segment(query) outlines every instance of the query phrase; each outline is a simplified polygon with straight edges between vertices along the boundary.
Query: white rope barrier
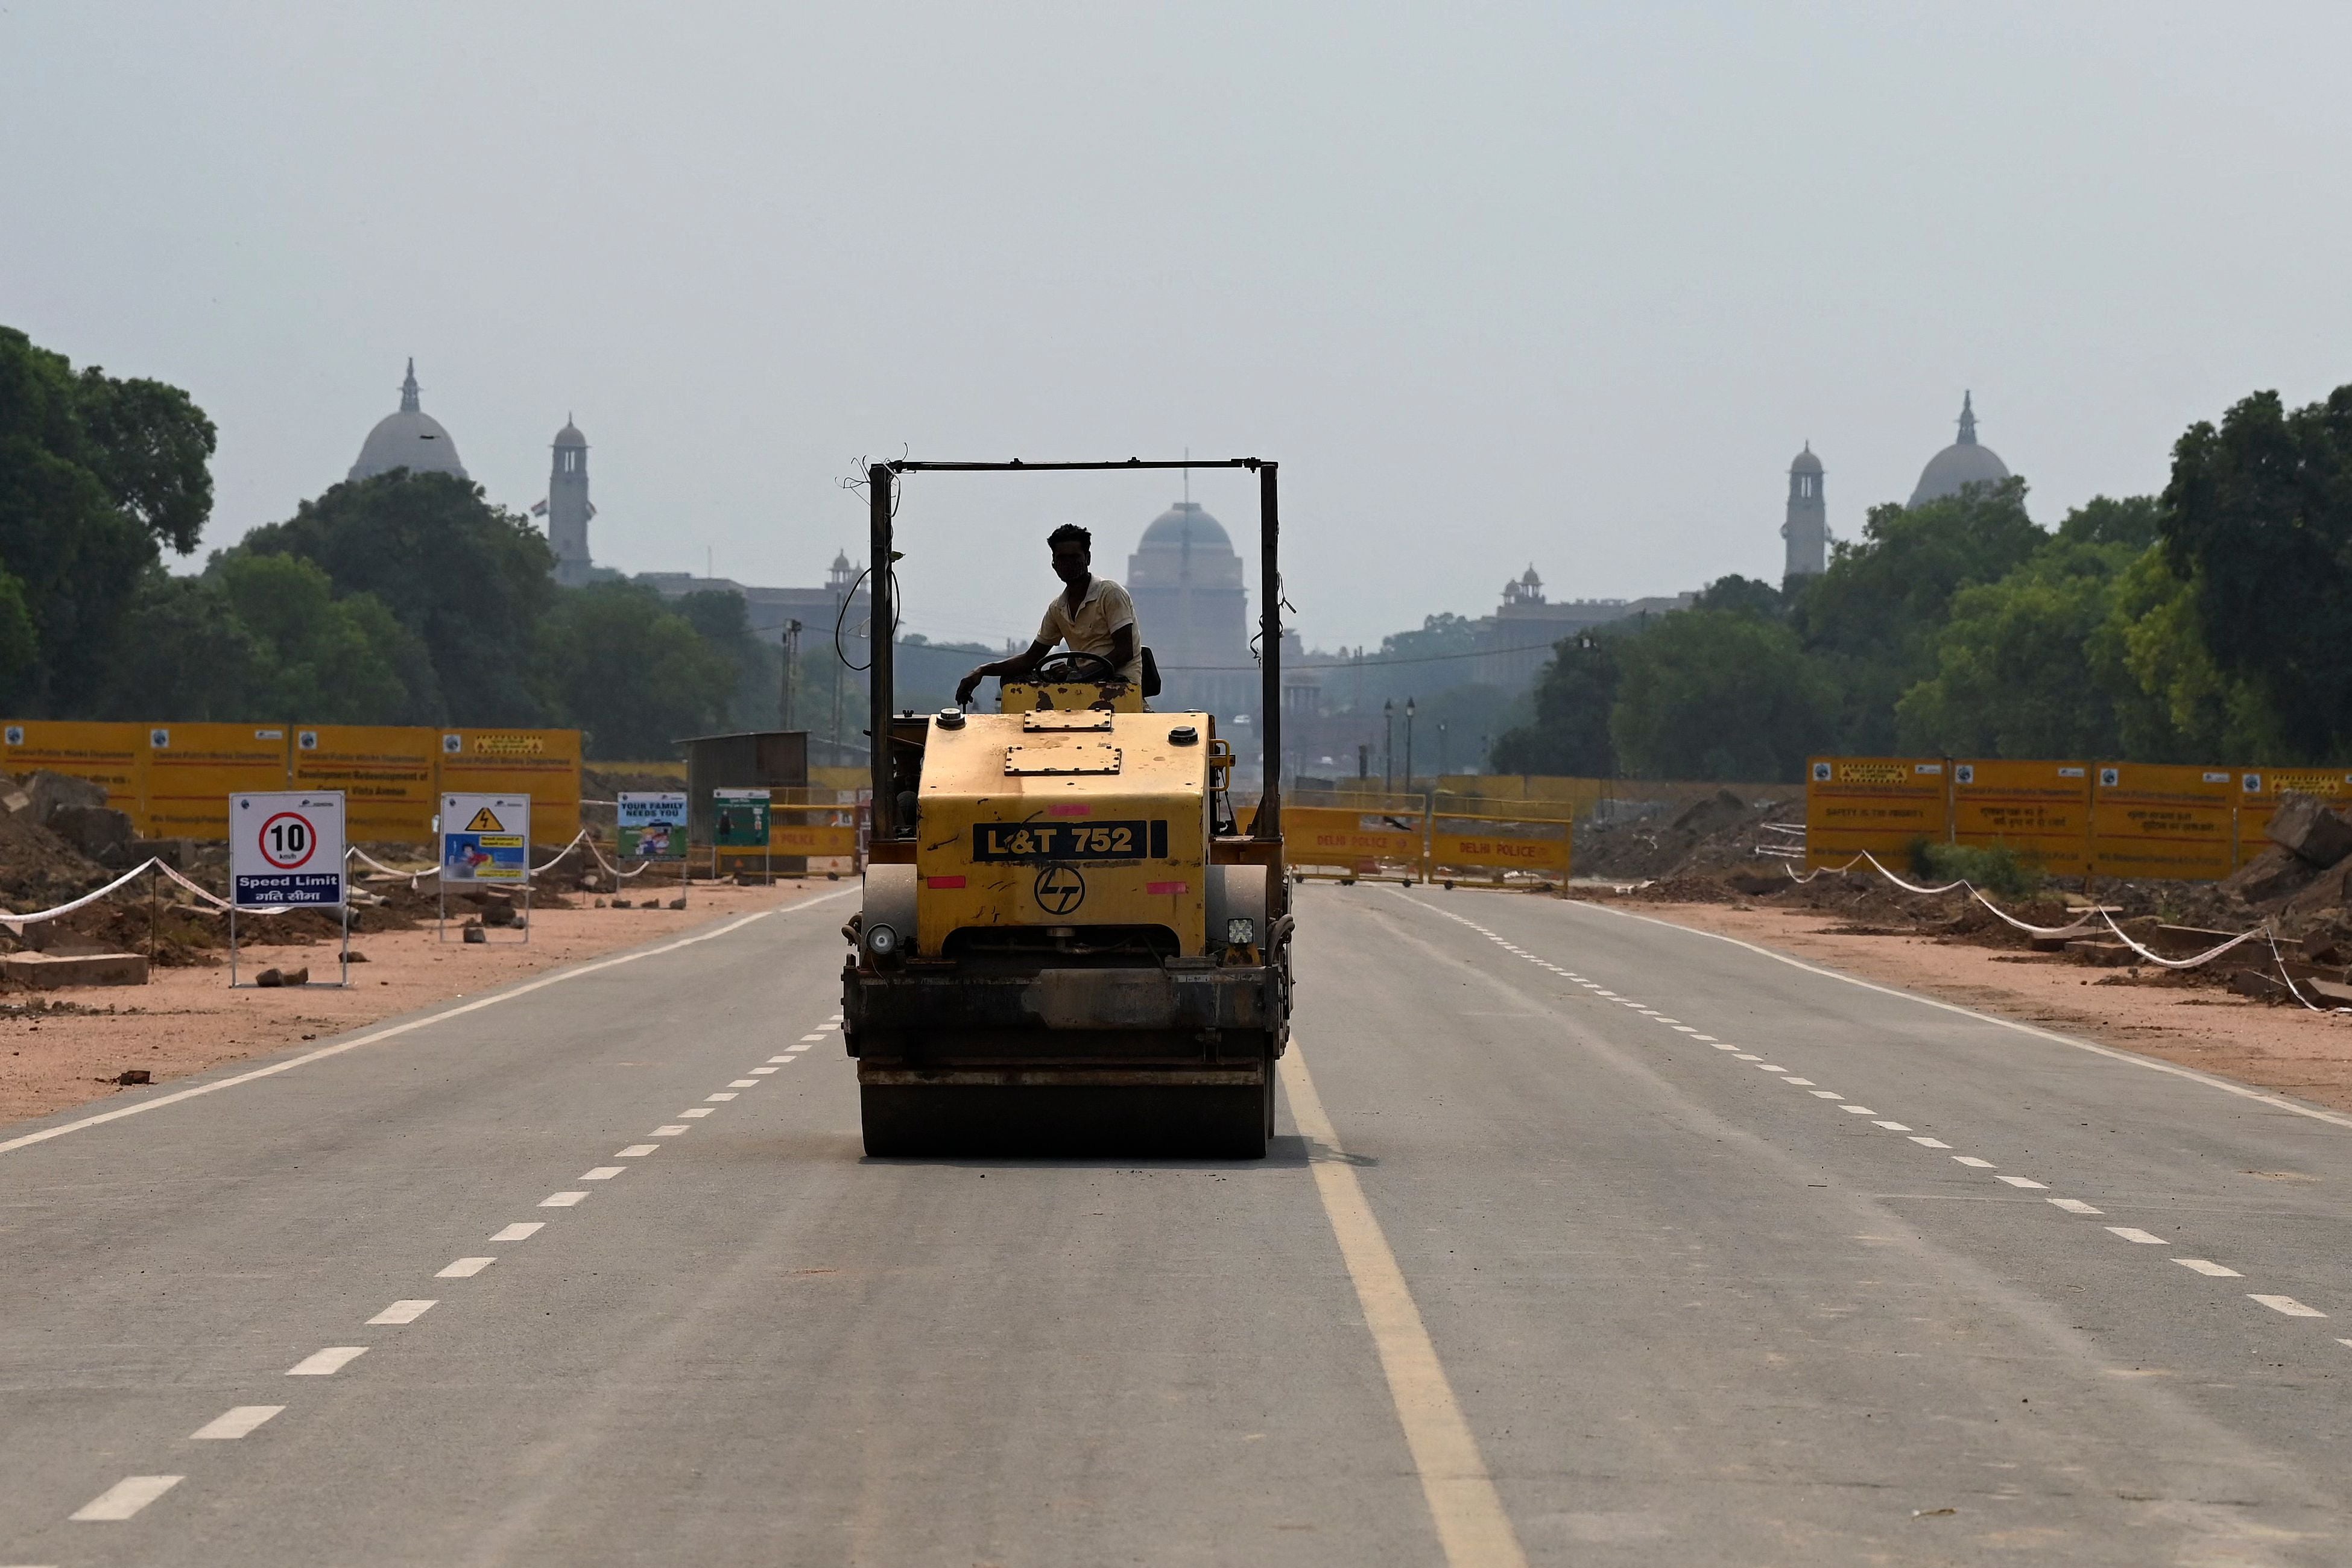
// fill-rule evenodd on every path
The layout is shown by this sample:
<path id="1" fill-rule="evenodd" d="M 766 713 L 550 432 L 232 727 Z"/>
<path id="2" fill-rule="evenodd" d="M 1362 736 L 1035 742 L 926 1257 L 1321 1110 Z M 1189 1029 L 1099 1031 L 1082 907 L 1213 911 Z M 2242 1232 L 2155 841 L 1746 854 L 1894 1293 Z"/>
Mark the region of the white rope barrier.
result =
<path id="1" fill-rule="evenodd" d="M 2291 995 L 2306 1009 L 2326 1014 L 2352 1014 L 2352 1007 L 2323 1007 L 2309 1000 L 2296 984 L 2273 932 L 2267 924 L 2237 934 L 2200 953 L 2180 960 L 2160 956 L 2126 932 L 2105 908 L 2093 910 L 2114 935 L 2142 960 L 2171 971 L 2201 967 L 2239 946 L 2259 940 L 2266 942 L 2280 977 Z M 1935 888 L 1916 884 L 1895 875 L 1866 850 L 1842 866 L 1817 868 L 1801 878 L 1790 869 L 1790 881 L 1801 886 L 1825 873 L 1842 874 L 1864 862 L 1897 886 L 1914 893 L 1931 896 L 1963 889 L 1980 905 L 2011 927 L 2033 936 L 2048 938 L 2094 931 L 2097 928 L 2084 921 L 2063 927 L 2041 927 L 2011 916 L 1964 878 Z"/>

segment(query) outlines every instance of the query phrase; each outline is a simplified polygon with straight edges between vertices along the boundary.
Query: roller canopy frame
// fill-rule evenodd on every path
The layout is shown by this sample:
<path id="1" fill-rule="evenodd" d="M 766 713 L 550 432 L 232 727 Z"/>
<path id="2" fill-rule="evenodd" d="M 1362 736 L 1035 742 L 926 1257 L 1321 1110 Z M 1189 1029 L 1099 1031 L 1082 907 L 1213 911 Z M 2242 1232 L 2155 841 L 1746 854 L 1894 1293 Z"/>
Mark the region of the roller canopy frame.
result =
<path id="1" fill-rule="evenodd" d="M 894 641 L 896 609 L 890 563 L 893 558 L 893 521 L 898 476 L 919 472 L 998 473 L 1238 468 L 1258 474 L 1262 598 L 1260 636 L 1262 677 L 1260 741 L 1265 761 L 1265 789 L 1251 837 L 1277 842 L 1281 839 L 1281 583 L 1277 557 L 1278 523 L 1277 463 L 1259 458 L 1147 460 L 1132 458 L 1122 461 L 1063 462 L 901 460 L 868 465 L 870 601 L 877 635 L 872 640 L 869 720 L 873 827 L 877 840 L 901 837 L 891 785 L 889 727 L 896 710 Z"/>

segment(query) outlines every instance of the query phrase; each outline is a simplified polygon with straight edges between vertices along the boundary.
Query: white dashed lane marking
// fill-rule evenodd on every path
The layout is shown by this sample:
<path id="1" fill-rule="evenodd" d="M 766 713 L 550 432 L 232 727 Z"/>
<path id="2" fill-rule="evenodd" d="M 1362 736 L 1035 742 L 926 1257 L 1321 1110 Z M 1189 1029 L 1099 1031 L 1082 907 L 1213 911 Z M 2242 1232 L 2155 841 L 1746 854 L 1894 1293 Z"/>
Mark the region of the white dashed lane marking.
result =
<path id="1" fill-rule="evenodd" d="M 415 1321 L 437 1304 L 436 1300 L 404 1300 L 395 1301 L 367 1321 L 369 1326 L 407 1324 Z"/>
<path id="2" fill-rule="evenodd" d="M 287 1370 L 286 1376 L 331 1376 L 366 1352 L 369 1347 L 362 1346 L 328 1347 L 314 1352 Z"/>
<path id="3" fill-rule="evenodd" d="M 435 1278 L 446 1279 L 464 1279 L 475 1277 L 496 1262 L 494 1257 L 469 1257 L 456 1259 L 438 1271 Z"/>
<path id="4" fill-rule="evenodd" d="M 670 1137 L 681 1135 L 689 1131 L 688 1127 L 683 1124 L 669 1124 L 656 1128 L 650 1136 L 660 1137 Z"/>
<path id="5" fill-rule="evenodd" d="M 614 1179 L 625 1173 L 627 1167 L 608 1165 L 595 1167 L 584 1173 L 579 1179 L 586 1181 L 603 1181 Z"/>
<path id="6" fill-rule="evenodd" d="M 553 1194 L 541 1201 L 539 1207 L 567 1207 L 579 1205 L 589 1194 L 584 1191 L 566 1191 Z"/>
<path id="7" fill-rule="evenodd" d="M 739 1096 L 734 1092 L 716 1092 L 706 1097 L 707 1101 L 722 1103 L 731 1101 Z"/>
<path id="8" fill-rule="evenodd" d="M 242 1438 L 284 1410 L 284 1405 L 240 1405 L 230 1409 L 189 1435 L 190 1440 L 234 1440 Z"/>
<path id="9" fill-rule="evenodd" d="M 752 1068 L 750 1071 L 750 1075 L 753 1077 L 762 1077 L 771 1075 L 781 1069 L 777 1067 L 771 1065 Z"/>
<path id="10" fill-rule="evenodd" d="M 705 1118 L 712 1114 L 711 1110 L 707 1107 L 700 1107 L 683 1110 L 677 1114 L 682 1118 L 692 1119 Z"/>
<path id="11" fill-rule="evenodd" d="M 779 1055 L 768 1058 L 769 1064 L 789 1064 L 793 1058 L 788 1055 Z"/>
<path id="12" fill-rule="evenodd" d="M 649 1155 L 658 1151 L 660 1145 L 649 1143 L 631 1144 L 615 1152 L 614 1158 L 636 1158 Z"/>
<path id="13" fill-rule="evenodd" d="M 119 1521 L 131 1519 L 184 1479 L 179 1475 L 128 1476 L 68 1517 L 75 1521 Z"/>
<path id="14" fill-rule="evenodd" d="M 499 1242 L 517 1241 L 528 1238 L 544 1227 L 545 1222 L 519 1222 L 507 1226 L 488 1238 Z"/>
<path id="15" fill-rule="evenodd" d="M 1903 1135 L 1923 1148 L 1949 1152 L 1951 1145 L 1937 1138 L 1912 1133 L 1907 1124 L 1893 1120 L 1878 1120 L 1874 1110 L 1847 1100 L 1842 1093 L 1811 1087 L 1812 1080 L 1793 1075 L 1788 1068 L 1766 1062 L 1761 1054 L 1746 1052 L 1654 1009 L 1564 969 L 1515 945 L 1464 916 L 1442 910 L 1431 911 L 1469 928 L 1507 951 L 1569 979 L 1599 997 L 1614 1001 L 1643 1016 L 1769 1072 L 1819 1098 L 1840 1102 L 1840 1109 L 1847 1113 L 1873 1117 L 1875 1127 Z M 2018 1189 L 2047 1192 L 2047 1184 L 2029 1178 L 1999 1173 L 1995 1162 L 1971 1154 L 1952 1153 L 1951 1160 L 1968 1169 L 1990 1173 L 1994 1179 Z M 2251 1292 L 2248 1298 L 2288 1317 L 2325 1318 L 2326 1314 L 2289 1296 Z M 2240 1279 L 2240 1272 L 2208 1258 L 2175 1258 L 2175 1263 L 2205 1277 Z M 2113 1226 L 2104 1227 L 2121 1239 L 2137 1245 L 2166 1245 L 2164 1238 L 2135 1226 Z M 2045 1200 L 2069 1214 L 2099 1216 L 2102 1211 L 2083 1200 L 2053 1197 Z M 2321 1115 L 2300 1107 L 2289 1107 L 2305 1114 Z M 2337 1343 L 2352 1348 L 2352 1339 L 2340 1339 Z M 1748 943 L 1735 943 L 1762 953 Z M 2223 1084 L 2233 1092 L 2249 1092 Z"/>

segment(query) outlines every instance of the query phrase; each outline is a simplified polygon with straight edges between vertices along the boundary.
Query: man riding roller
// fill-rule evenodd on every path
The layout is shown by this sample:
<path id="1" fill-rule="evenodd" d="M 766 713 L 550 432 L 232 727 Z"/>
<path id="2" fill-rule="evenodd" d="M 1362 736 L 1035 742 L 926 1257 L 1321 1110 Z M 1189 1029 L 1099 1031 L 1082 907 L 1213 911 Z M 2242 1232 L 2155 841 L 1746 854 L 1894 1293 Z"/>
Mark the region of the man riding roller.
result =
<path id="1" fill-rule="evenodd" d="M 1035 641 L 1023 653 L 975 668 L 958 684 L 956 704 L 967 706 L 980 682 L 991 677 L 1013 680 L 1024 679 L 1064 641 L 1076 654 L 1095 656 L 1108 668 L 1108 679 L 1139 685 L 1144 680 L 1139 637 L 1132 600 L 1120 584 L 1091 574 L 1091 531 L 1066 523 L 1049 535 L 1053 571 L 1066 586 L 1048 605 Z"/>

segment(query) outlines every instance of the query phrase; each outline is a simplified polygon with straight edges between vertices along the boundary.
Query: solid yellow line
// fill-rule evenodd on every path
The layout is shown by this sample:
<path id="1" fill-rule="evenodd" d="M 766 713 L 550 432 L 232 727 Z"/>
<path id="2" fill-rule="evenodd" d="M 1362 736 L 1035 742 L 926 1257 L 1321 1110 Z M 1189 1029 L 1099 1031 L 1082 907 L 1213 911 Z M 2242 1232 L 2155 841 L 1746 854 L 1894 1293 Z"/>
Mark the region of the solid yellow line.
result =
<path id="1" fill-rule="evenodd" d="M 1294 1038 L 1280 1066 L 1294 1121 L 1315 1149 L 1310 1163 L 1316 1184 L 1367 1321 L 1449 1568 L 1525 1568 L 1525 1556 L 1391 1249 L 1342 1150 Z"/>

